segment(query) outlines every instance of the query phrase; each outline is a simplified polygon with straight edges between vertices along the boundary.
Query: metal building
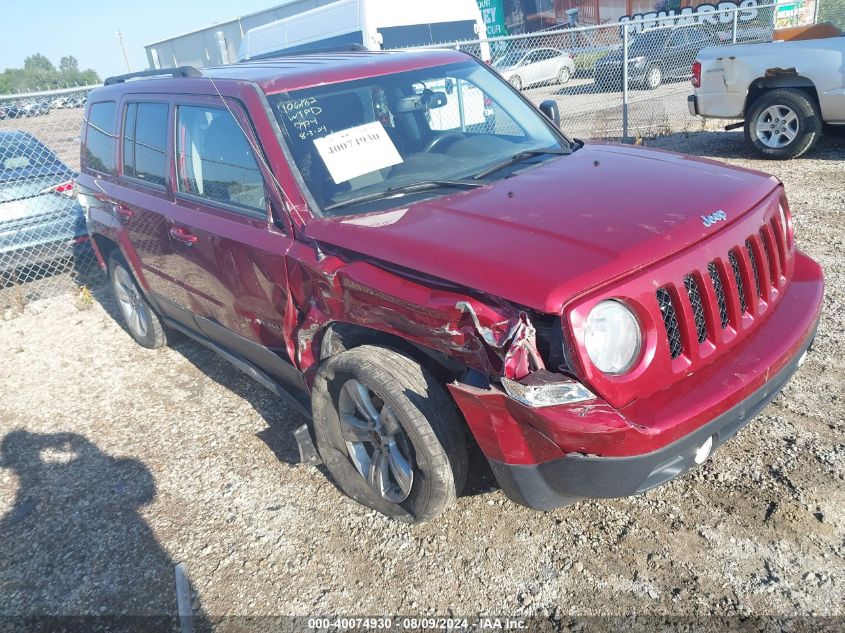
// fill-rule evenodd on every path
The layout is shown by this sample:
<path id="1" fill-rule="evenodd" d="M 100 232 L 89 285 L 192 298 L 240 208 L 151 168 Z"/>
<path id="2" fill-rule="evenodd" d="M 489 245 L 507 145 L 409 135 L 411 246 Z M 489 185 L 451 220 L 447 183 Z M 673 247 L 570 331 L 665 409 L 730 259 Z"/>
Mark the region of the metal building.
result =
<path id="1" fill-rule="evenodd" d="M 189 65 L 197 67 L 211 66 L 235 62 L 243 36 L 250 29 L 334 2 L 336 0 L 287 0 L 271 8 L 149 44 L 145 46 L 149 67 L 155 69 Z"/>

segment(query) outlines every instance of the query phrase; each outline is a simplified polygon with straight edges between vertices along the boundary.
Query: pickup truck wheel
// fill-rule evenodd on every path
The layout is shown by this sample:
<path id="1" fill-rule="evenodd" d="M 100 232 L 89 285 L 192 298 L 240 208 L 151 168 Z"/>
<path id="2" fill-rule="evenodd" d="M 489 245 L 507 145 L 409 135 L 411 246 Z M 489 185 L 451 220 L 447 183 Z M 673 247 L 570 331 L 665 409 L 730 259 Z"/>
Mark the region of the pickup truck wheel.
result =
<path id="1" fill-rule="evenodd" d="M 167 331 L 156 313 L 147 301 L 120 253 L 115 252 L 110 256 L 108 266 L 110 283 L 129 334 L 142 346 L 151 349 L 159 348 L 167 344 Z"/>
<path id="2" fill-rule="evenodd" d="M 467 469 L 467 451 L 459 413 L 443 387 L 422 367 L 410 358 L 391 350 L 373 346 L 361 346 L 330 358 L 320 367 L 312 393 L 312 412 L 317 448 L 330 473 L 341 490 L 355 500 L 388 516 L 408 522 L 428 521 L 443 512 L 454 500 L 464 485 Z"/>
<path id="3" fill-rule="evenodd" d="M 779 159 L 788 159 L 800 156 L 814 145 L 822 130 L 821 119 L 813 102 L 804 91 L 789 89 L 776 89 L 764 93 L 753 102 L 746 115 L 745 126 L 745 138 L 758 152 L 770 158 Z"/>

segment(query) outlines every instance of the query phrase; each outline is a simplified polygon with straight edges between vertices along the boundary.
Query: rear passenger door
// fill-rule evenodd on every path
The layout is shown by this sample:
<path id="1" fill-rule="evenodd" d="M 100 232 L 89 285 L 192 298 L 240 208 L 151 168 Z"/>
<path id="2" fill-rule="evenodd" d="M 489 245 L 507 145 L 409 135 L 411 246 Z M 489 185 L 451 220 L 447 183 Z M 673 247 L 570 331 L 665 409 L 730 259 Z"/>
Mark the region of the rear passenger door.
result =
<path id="1" fill-rule="evenodd" d="M 282 217 L 281 199 L 246 115 L 236 101 L 217 97 L 178 100 L 175 107 L 175 143 L 174 206 L 169 221 L 169 235 L 178 266 L 174 273 L 185 286 L 198 330 L 233 352 L 279 377 L 299 383 L 300 379 L 288 356 L 283 324 L 288 298 L 285 256 L 292 243 L 289 227 L 273 219 Z"/>
<path id="2" fill-rule="evenodd" d="M 144 276 L 157 302 L 163 299 L 177 306 L 187 306 L 187 294 L 179 279 L 173 276 L 175 255 L 170 242 L 167 219 L 173 200 L 169 189 L 170 163 L 168 156 L 173 150 L 168 148 L 170 111 L 169 97 L 163 95 L 161 100 L 146 97 L 142 100 L 129 97 L 121 103 L 119 165 L 120 187 L 113 201 L 115 215 L 119 218 L 140 261 Z"/>

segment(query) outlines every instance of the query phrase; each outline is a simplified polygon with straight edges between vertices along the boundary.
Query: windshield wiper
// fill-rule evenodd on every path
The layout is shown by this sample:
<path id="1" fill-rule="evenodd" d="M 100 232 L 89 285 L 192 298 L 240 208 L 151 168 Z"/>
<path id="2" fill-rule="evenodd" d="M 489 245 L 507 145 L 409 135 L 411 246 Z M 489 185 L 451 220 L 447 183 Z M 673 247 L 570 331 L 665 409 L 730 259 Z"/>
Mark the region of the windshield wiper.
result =
<path id="1" fill-rule="evenodd" d="M 476 178 L 469 180 L 462 179 L 442 180 L 428 180 L 400 186 L 390 187 L 384 190 L 360 195 L 322 207 L 323 212 L 361 203 L 413 193 L 443 188 L 472 188 L 486 186 L 487 182 Z"/>
<path id="2" fill-rule="evenodd" d="M 485 169 L 473 176 L 474 179 L 481 179 L 499 170 L 535 156 L 539 156 L 547 154 L 556 155 L 567 155 L 571 154 L 571 149 L 555 148 L 547 148 L 543 149 L 531 149 L 521 151 Z"/>

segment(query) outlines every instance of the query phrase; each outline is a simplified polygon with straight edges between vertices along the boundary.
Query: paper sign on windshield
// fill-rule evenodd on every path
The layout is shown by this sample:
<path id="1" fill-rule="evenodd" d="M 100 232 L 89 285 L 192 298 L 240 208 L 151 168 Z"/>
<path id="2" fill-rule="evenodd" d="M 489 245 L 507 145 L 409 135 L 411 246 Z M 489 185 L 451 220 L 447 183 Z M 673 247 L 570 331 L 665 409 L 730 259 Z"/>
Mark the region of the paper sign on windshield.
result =
<path id="1" fill-rule="evenodd" d="M 381 122 L 377 121 L 337 132 L 313 141 L 332 178 L 336 184 L 403 162 L 401 157 Z"/>

